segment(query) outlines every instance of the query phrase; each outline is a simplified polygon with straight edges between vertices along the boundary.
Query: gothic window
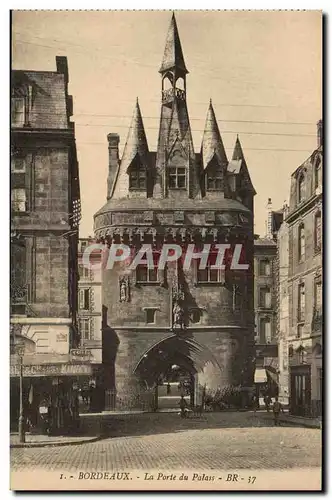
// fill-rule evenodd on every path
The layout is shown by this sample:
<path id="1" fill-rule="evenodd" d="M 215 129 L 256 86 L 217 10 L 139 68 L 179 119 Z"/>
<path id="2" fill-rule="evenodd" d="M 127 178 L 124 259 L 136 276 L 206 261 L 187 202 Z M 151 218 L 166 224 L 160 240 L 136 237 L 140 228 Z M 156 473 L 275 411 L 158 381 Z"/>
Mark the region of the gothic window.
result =
<path id="1" fill-rule="evenodd" d="M 315 189 L 322 185 L 322 167 L 321 160 L 319 157 L 315 165 L 314 173 L 314 177 Z"/>
<path id="2" fill-rule="evenodd" d="M 305 230 L 303 222 L 302 224 L 300 224 L 298 232 L 298 256 L 299 262 L 302 262 L 304 260 L 305 256 Z"/>
<path id="3" fill-rule="evenodd" d="M 129 188 L 131 189 L 135 189 L 142 190 L 146 189 L 146 170 L 142 168 L 135 168 L 130 171 L 129 176 Z"/>
<path id="4" fill-rule="evenodd" d="M 298 286 L 298 315 L 297 313 L 298 318 L 298 322 L 304 322 L 305 314 L 305 285 L 304 283 L 300 283 Z"/>
<path id="5" fill-rule="evenodd" d="M 269 287 L 261 287 L 259 293 L 259 306 L 262 308 L 268 309 L 271 308 L 271 288 Z"/>
<path id="6" fill-rule="evenodd" d="M 169 167 L 168 170 L 168 185 L 170 189 L 185 189 L 186 187 L 186 168 L 184 167 Z"/>
<path id="7" fill-rule="evenodd" d="M 322 236 L 321 213 L 320 211 L 315 214 L 314 234 L 314 236 L 315 250 L 317 251 L 321 250 Z"/>
<path id="8" fill-rule="evenodd" d="M 206 190 L 209 191 L 219 191 L 223 189 L 223 172 L 222 167 L 218 166 L 215 168 L 210 168 L 207 170 L 206 177 Z"/>
<path id="9" fill-rule="evenodd" d="M 200 259 L 196 259 L 197 279 L 197 283 L 223 283 L 224 281 L 225 271 L 221 269 L 213 269 L 210 267 L 216 265 L 217 253 L 211 253 L 208 258 L 207 264 L 204 269 L 199 269 Z"/>
<path id="10" fill-rule="evenodd" d="M 260 276 L 270 276 L 271 274 L 271 264 L 270 260 L 266 259 L 262 260 L 260 260 L 259 265 L 259 272 Z"/>
<path id="11" fill-rule="evenodd" d="M 86 311 L 90 309 L 90 289 L 88 288 L 83 289 L 79 290 L 79 309 L 83 310 L 87 310 Z"/>
<path id="12" fill-rule="evenodd" d="M 302 203 L 304 201 L 305 197 L 305 177 L 303 173 L 301 174 L 300 175 L 298 181 L 298 203 Z"/>

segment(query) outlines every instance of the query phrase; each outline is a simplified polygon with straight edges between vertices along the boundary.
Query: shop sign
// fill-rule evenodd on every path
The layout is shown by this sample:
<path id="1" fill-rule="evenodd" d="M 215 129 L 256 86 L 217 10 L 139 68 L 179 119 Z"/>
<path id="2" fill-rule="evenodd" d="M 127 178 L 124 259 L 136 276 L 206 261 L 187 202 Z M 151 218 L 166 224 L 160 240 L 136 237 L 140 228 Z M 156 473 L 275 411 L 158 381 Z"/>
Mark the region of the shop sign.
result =
<path id="1" fill-rule="evenodd" d="M 73 364 L 69 364 L 60 363 L 58 364 L 29 365 L 23 365 L 23 376 L 26 377 L 54 376 L 87 375 L 92 375 L 92 369 L 91 365 Z M 20 366 L 12 364 L 10 367 L 10 375 L 14 377 L 20 375 Z"/>
<path id="2" fill-rule="evenodd" d="M 70 354 L 71 359 L 79 361 L 88 360 L 92 357 L 91 351 L 86 349 L 79 348 L 77 349 L 71 349 Z"/>

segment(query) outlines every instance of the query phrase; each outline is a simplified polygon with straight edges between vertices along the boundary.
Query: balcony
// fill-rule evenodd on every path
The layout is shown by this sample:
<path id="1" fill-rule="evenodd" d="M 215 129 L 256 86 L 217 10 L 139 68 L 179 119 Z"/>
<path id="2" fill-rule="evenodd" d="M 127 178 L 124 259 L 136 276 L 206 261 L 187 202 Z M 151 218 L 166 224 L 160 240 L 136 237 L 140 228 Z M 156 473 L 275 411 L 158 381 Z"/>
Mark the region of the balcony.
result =
<path id="1" fill-rule="evenodd" d="M 175 98 L 185 101 L 186 99 L 186 94 L 184 90 L 176 88 L 170 88 L 162 91 L 162 103 L 165 104 L 172 102 Z"/>

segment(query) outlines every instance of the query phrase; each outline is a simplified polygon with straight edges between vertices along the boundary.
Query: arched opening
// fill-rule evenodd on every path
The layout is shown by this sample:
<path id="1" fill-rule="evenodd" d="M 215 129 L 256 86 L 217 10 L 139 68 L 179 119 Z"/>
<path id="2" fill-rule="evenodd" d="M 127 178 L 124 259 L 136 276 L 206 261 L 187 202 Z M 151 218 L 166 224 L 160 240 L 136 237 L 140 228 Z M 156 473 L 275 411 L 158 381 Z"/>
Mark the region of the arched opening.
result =
<path id="1" fill-rule="evenodd" d="M 174 82 L 174 77 L 172 73 L 171 72 L 167 72 L 164 76 L 162 80 L 162 88 L 163 92 L 164 90 L 166 91 L 173 88 Z"/>
<path id="2" fill-rule="evenodd" d="M 221 374 L 220 367 L 209 350 L 190 339 L 173 335 L 151 347 L 141 358 L 134 371 L 141 384 L 150 389 L 154 388 L 155 392 L 155 405 L 156 409 L 178 409 L 181 395 L 183 395 L 190 406 L 196 405 L 201 403 L 203 388 L 199 383 L 199 376 L 204 370 L 205 366 L 214 366 L 216 373 Z"/>
<path id="3" fill-rule="evenodd" d="M 176 88 L 181 89 L 179 90 L 185 91 L 185 82 L 184 78 L 180 77 L 176 80 Z"/>

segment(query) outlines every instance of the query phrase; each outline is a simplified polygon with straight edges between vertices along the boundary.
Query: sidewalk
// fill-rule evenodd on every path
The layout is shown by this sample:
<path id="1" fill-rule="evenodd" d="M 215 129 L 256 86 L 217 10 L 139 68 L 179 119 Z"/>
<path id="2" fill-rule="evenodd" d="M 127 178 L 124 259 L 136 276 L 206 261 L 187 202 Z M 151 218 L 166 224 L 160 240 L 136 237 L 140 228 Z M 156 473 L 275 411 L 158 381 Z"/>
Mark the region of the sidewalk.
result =
<path id="1" fill-rule="evenodd" d="M 11 433 L 10 438 L 10 448 L 29 448 L 34 447 L 59 446 L 63 446 L 83 444 L 96 441 L 100 439 L 100 436 L 56 436 L 38 435 L 34 434 L 26 433 L 25 438 L 25 443 L 19 443 L 19 437 L 18 433 Z"/>
<path id="2" fill-rule="evenodd" d="M 299 425 L 304 427 L 321 429 L 322 427 L 322 422 L 321 418 L 313 418 L 303 417 L 291 415 L 286 412 L 285 413 L 281 413 L 280 418 L 280 422 L 282 422 L 295 425 Z M 272 420 L 274 418 L 272 412 L 266 413 L 267 417 Z"/>

